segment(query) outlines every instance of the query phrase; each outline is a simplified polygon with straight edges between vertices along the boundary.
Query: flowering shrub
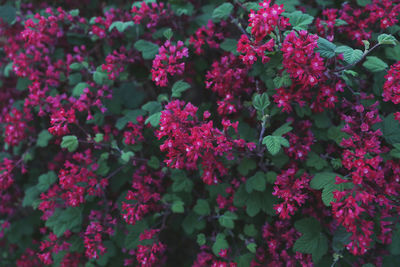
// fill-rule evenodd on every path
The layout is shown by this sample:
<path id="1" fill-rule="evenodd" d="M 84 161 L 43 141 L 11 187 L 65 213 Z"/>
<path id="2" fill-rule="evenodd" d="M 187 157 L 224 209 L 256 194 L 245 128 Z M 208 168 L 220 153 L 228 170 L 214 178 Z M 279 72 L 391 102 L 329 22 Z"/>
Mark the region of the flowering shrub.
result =
<path id="1" fill-rule="evenodd" d="M 0 2 L 0 131 L 0 266 L 141 266 L 250 267 L 263 266 L 400 266 L 400 109 L 400 89 L 399 0 L 353 0 L 345 2 L 334 0 L 195 1 L 165 0 L 124 1 L 120 0 L 4 1 Z"/>

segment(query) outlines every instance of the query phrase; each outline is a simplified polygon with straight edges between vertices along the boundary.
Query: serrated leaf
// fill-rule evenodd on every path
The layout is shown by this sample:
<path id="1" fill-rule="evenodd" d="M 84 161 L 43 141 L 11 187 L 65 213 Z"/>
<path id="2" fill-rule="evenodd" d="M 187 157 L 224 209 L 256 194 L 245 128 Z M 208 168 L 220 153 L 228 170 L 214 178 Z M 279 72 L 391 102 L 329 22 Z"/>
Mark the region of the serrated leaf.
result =
<path id="1" fill-rule="evenodd" d="M 193 187 L 193 183 L 186 175 L 183 171 L 180 171 L 176 170 L 172 173 L 171 177 L 173 181 L 172 187 L 172 191 L 175 192 L 191 192 L 191 191 Z"/>
<path id="2" fill-rule="evenodd" d="M 310 25 L 313 21 L 314 19 L 315 18 L 310 15 L 302 13 L 302 12 L 298 10 L 285 15 L 289 18 L 290 25 L 291 24 L 295 30 L 307 30 L 309 24 Z"/>
<path id="3" fill-rule="evenodd" d="M 291 122 L 288 122 L 282 125 L 272 133 L 272 135 L 277 136 L 281 136 L 289 132 L 293 129 L 290 125 L 291 125 Z"/>
<path id="4" fill-rule="evenodd" d="M 320 37 L 319 36 L 318 42 L 318 46 L 315 50 L 315 52 L 317 52 L 323 57 L 327 58 L 331 58 L 335 56 L 336 55 L 335 51 L 336 49 L 336 45 L 324 38 Z"/>
<path id="5" fill-rule="evenodd" d="M 197 243 L 200 247 L 201 246 L 205 245 L 206 241 L 206 238 L 204 234 L 202 233 L 201 233 L 197 235 Z"/>
<path id="6" fill-rule="evenodd" d="M 46 221 L 45 225 L 50 228 L 57 237 L 60 237 L 67 230 L 71 230 L 76 227 L 80 226 L 82 221 L 82 208 L 74 207 L 70 207 L 64 210 L 58 209 L 57 208 L 51 217 Z"/>
<path id="7" fill-rule="evenodd" d="M 221 233 L 220 233 L 216 235 L 216 240 L 213 245 L 212 248 L 213 253 L 218 257 L 221 250 L 222 249 L 228 249 L 229 247 L 229 245 L 227 241 L 226 242 L 226 238 L 225 234 Z"/>
<path id="8" fill-rule="evenodd" d="M 152 101 L 148 102 L 142 106 L 142 109 L 146 111 L 151 115 L 155 113 L 160 112 L 162 109 L 162 107 L 160 103 L 156 101 Z"/>
<path id="9" fill-rule="evenodd" d="M 159 46 L 151 42 L 143 40 L 138 40 L 134 45 L 134 47 L 142 53 L 142 56 L 144 60 L 154 59 L 155 55 L 158 53 L 159 47 Z"/>
<path id="10" fill-rule="evenodd" d="M 210 213 L 210 209 L 209 205 L 207 201 L 203 199 L 198 199 L 196 204 L 193 208 L 193 211 L 198 214 L 203 216 L 211 214 Z"/>
<path id="11" fill-rule="evenodd" d="M 266 181 L 265 176 L 263 172 L 257 172 L 254 176 L 250 177 L 246 182 L 246 191 L 249 193 L 253 192 L 253 190 L 260 191 L 260 192 L 265 191 L 266 187 Z"/>
<path id="12" fill-rule="evenodd" d="M 48 173 L 40 175 L 38 179 L 37 189 L 41 192 L 44 192 L 48 190 L 53 183 L 57 180 L 57 176 L 55 172 L 52 171 L 48 172 Z"/>
<path id="13" fill-rule="evenodd" d="M 49 130 L 42 130 L 39 134 L 38 136 L 36 145 L 39 147 L 45 147 L 47 146 L 49 141 L 51 140 L 53 136 L 47 131 Z"/>
<path id="14" fill-rule="evenodd" d="M 154 127 L 157 127 L 159 124 L 161 116 L 161 112 L 156 112 L 158 113 L 155 113 L 148 117 L 145 122 L 146 124 L 149 123 Z"/>
<path id="15" fill-rule="evenodd" d="M 238 218 L 236 214 L 230 211 L 226 211 L 223 215 L 218 218 L 218 220 L 221 226 L 222 226 L 229 229 L 233 229 L 235 225 L 234 221 Z"/>
<path id="16" fill-rule="evenodd" d="M 254 97 L 252 102 L 255 109 L 259 111 L 263 111 L 270 105 L 270 101 L 268 95 L 265 93 L 261 94 L 256 94 Z"/>
<path id="17" fill-rule="evenodd" d="M 212 14 L 212 18 L 214 22 L 218 22 L 222 20 L 226 20 L 229 17 L 233 10 L 233 5 L 230 3 L 224 3 L 222 4 L 216 8 L 214 10 Z"/>
<path id="18" fill-rule="evenodd" d="M 128 27 L 134 26 L 134 22 L 132 21 L 123 22 L 121 21 L 115 21 L 110 25 L 109 30 L 110 32 L 115 28 L 121 33 L 125 31 Z"/>
<path id="19" fill-rule="evenodd" d="M 173 213 L 184 213 L 184 202 L 180 200 L 177 200 L 172 203 L 171 209 Z"/>
<path id="20" fill-rule="evenodd" d="M 181 97 L 182 93 L 191 87 L 189 83 L 182 81 L 184 80 L 180 80 L 176 82 L 175 82 L 173 86 L 172 87 L 172 97 L 176 97 L 177 98 Z"/>
<path id="21" fill-rule="evenodd" d="M 389 67 L 388 66 L 386 63 L 377 57 L 373 56 L 367 56 L 367 58 L 365 62 L 364 61 L 363 66 L 372 72 L 379 72 L 384 70 Z"/>
<path id="22" fill-rule="evenodd" d="M 272 155 L 276 155 L 280 151 L 281 145 L 288 147 L 289 145 L 288 141 L 284 138 L 280 136 L 271 135 L 267 135 L 269 136 L 264 137 L 262 143 L 265 144 L 268 150 L 271 154 Z"/>
<path id="23" fill-rule="evenodd" d="M 237 49 L 237 47 L 238 41 L 234 39 L 229 38 L 225 38 L 225 40 L 220 44 L 220 48 L 225 51 L 230 52 L 234 54 L 238 54 Z"/>
<path id="24" fill-rule="evenodd" d="M 361 60 L 362 56 L 363 56 L 363 52 L 362 51 L 358 49 L 354 49 L 350 48 L 351 49 L 346 49 L 343 53 L 343 57 L 345 61 L 349 64 L 354 64 L 360 60 Z M 337 53 L 337 48 L 336 51 Z"/>
<path id="25" fill-rule="evenodd" d="M 307 218 L 300 220 L 295 223 L 295 227 L 298 231 L 302 233 L 302 236 L 298 239 L 296 241 L 293 247 L 293 251 L 298 251 L 302 253 L 312 254 L 313 262 L 316 263 L 327 253 L 328 249 L 328 240 L 326 236 L 321 232 L 321 227 L 319 222 L 314 218 Z"/>
<path id="26" fill-rule="evenodd" d="M 394 114 L 392 113 L 383 119 L 383 121 L 374 125 L 374 130 L 379 129 L 381 129 L 383 136 L 387 142 L 393 145 L 393 144 L 400 143 L 400 123 L 394 118 Z"/>
<path id="27" fill-rule="evenodd" d="M 292 81 L 289 74 L 285 71 L 282 74 L 282 76 L 278 76 L 273 79 L 273 82 L 276 88 L 287 87 L 289 87 L 292 83 Z"/>
<path id="28" fill-rule="evenodd" d="M 61 148 L 65 148 L 68 149 L 69 152 L 71 152 L 75 151 L 78 147 L 79 144 L 78 141 L 77 137 L 73 135 L 70 135 L 62 137 Z"/>
<path id="29" fill-rule="evenodd" d="M 81 83 L 76 84 L 74 88 L 72 90 L 72 96 L 77 97 L 78 97 L 84 93 L 84 89 L 87 88 L 89 88 L 89 85 L 88 84 L 84 82 L 79 82 Z"/>
<path id="30" fill-rule="evenodd" d="M 5 23 L 10 24 L 15 20 L 16 16 L 17 9 L 10 5 L 1 5 L 0 8 L 0 19 L 4 21 Z"/>
<path id="31" fill-rule="evenodd" d="M 377 39 L 379 44 L 385 45 L 386 44 L 392 45 L 396 45 L 397 40 L 396 39 L 393 35 L 387 34 L 380 34 Z"/>

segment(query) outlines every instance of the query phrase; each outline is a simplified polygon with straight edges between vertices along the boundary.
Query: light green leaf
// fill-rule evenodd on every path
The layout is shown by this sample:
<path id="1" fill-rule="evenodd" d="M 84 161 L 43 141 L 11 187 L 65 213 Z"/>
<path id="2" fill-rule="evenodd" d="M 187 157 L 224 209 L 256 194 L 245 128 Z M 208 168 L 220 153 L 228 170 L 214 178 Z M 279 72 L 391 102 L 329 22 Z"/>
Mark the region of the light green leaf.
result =
<path id="1" fill-rule="evenodd" d="M 295 227 L 298 231 L 302 233 L 302 236 L 298 239 L 296 241 L 293 247 L 293 250 L 308 254 L 312 254 L 313 262 L 316 263 L 327 253 L 328 249 L 328 240 L 326 236 L 321 232 L 321 227 L 319 221 L 312 217 L 310 218 L 306 218 L 300 220 L 295 223 Z"/>
<path id="2" fill-rule="evenodd" d="M 157 127 L 159 124 L 161 116 L 161 112 L 156 112 L 158 113 L 155 113 L 148 117 L 145 122 L 146 124 L 149 123 L 154 127 Z"/>
<path id="3" fill-rule="evenodd" d="M 309 24 L 310 25 L 313 21 L 314 17 L 310 16 L 312 15 L 305 14 L 298 10 L 291 13 L 285 15 L 289 18 L 290 25 L 291 24 L 295 30 L 307 30 Z"/>
<path id="4" fill-rule="evenodd" d="M 265 93 L 261 94 L 256 94 L 253 99 L 253 102 L 252 102 L 255 109 L 259 111 L 263 111 L 270 105 L 270 101 L 268 95 Z"/>
<path id="5" fill-rule="evenodd" d="M 46 147 L 53 136 L 47 131 L 49 130 L 42 130 L 39 134 L 38 136 L 36 145 L 39 147 Z"/>
<path id="6" fill-rule="evenodd" d="M 187 83 L 182 80 L 178 80 L 180 81 L 175 82 L 173 86 L 172 87 L 172 97 L 180 98 L 183 92 L 190 88 L 191 87 L 190 84 Z"/>
<path id="7" fill-rule="evenodd" d="M 331 58 L 335 56 L 336 45 L 324 38 L 320 37 L 319 36 L 318 43 L 318 47 L 314 50 L 319 53 L 320 53 L 321 56 L 327 58 Z"/>
<path id="8" fill-rule="evenodd" d="M 364 61 L 363 66 L 372 72 L 379 72 L 384 70 L 389 67 L 388 66 L 386 63 L 377 57 L 373 56 L 367 56 L 367 58 L 365 62 Z"/>
<path id="9" fill-rule="evenodd" d="M 172 212 L 175 213 L 183 213 L 184 211 L 184 202 L 180 200 L 176 200 L 178 201 L 174 201 L 171 207 Z"/>
<path id="10" fill-rule="evenodd" d="M 210 213 L 210 208 L 208 203 L 209 202 L 203 199 L 198 199 L 196 205 L 193 207 L 193 211 L 198 214 L 203 216 L 211 214 Z"/>
<path id="11" fill-rule="evenodd" d="M 281 136 L 289 132 L 293 129 L 290 125 L 291 125 L 291 122 L 288 122 L 284 124 L 277 129 L 272 133 L 272 135 L 277 136 Z"/>
<path id="12" fill-rule="evenodd" d="M 229 245 L 227 241 L 226 242 L 226 238 L 225 234 L 221 233 L 217 234 L 215 243 L 212 245 L 212 249 L 213 253 L 217 256 L 219 256 L 220 251 L 223 249 L 228 249 L 229 247 Z"/>
<path id="13" fill-rule="evenodd" d="M 62 137 L 61 148 L 65 148 L 68 149 L 69 152 L 71 152 L 75 151 L 78 147 L 79 144 L 78 141 L 77 137 L 73 135 L 70 135 Z"/>
<path id="14" fill-rule="evenodd" d="M 212 14 L 212 18 L 214 22 L 218 22 L 222 20 L 226 20 L 229 17 L 233 10 L 233 5 L 230 3 L 226 2 L 215 8 Z"/>
<path id="15" fill-rule="evenodd" d="M 142 53 L 143 59 L 147 60 L 152 59 L 154 59 L 155 55 L 158 53 L 159 47 L 159 46 L 151 42 L 143 40 L 138 40 L 134 45 L 134 47 Z"/>
<path id="16" fill-rule="evenodd" d="M 377 39 L 378 39 L 378 43 L 383 45 L 386 44 L 392 45 L 396 45 L 397 41 L 395 37 L 393 35 L 387 34 L 380 34 Z"/>

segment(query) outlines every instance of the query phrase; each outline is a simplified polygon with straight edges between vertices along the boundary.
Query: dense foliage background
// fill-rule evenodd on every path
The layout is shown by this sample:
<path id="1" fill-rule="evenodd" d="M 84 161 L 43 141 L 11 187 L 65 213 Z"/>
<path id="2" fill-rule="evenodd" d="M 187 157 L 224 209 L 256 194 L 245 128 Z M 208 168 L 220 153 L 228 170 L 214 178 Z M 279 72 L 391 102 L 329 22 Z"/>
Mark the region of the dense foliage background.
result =
<path id="1" fill-rule="evenodd" d="M 82 0 L 48 1 L 4 1 L 0 2 L 0 143 L 0 266 L 365 266 L 400 266 L 400 72 L 400 47 L 398 43 L 400 0 L 325 0 L 231 1 L 209 0 L 128 1 Z"/>

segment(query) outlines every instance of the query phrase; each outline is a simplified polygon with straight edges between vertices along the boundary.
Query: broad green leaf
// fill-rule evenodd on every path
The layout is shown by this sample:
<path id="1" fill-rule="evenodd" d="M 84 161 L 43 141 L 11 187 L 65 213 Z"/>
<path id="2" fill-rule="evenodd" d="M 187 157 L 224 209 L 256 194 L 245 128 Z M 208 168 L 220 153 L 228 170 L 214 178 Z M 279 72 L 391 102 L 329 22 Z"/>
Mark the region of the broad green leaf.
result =
<path id="1" fill-rule="evenodd" d="M 388 116 L 383 119 L 383 121 L 374 125 L 374 130 L 379 129 L 381 129 L 383 136 L 387 142 L 393 145 L 393 144 L 400 143 L 400 123 L 396 120 L 395 119 L 393 114 L 389 114 Z"/>
<path id="2" fill-rule="evenodd" d="M 358 5 L 363 7 L 367 5 L 372 3 L 372 1 L 370 0 L 357 0 L 357 3 Z"/>
<path id="3" fill-rule="evenodd" d="M 388 66 L 386 63 L 377 57 L 373 56 L 367 56 L 367 58 L 365 62 L 364 61 L 363 66 L 372 72 L 379 72 L 384 70 L 389 67 Z"/>
<path id="4" fill-rule="evenodd" d="M 290 125 L 291 125 L 291 122 L 288 122 L 284 124 L 277 129 L 272 133 L 272 135 L 277 136 L 281 136 L 289 132 L 293 129 Z"/>
<path id="5" fill-rule="evenodd" d="M 248 236 L 252 237 L 256 237 L 258 233 L 258 232 L 255 226 L 253 225 L 255 224 L 246 224 L 244 228 L 244 233 Z"/>
<path id="6" fill-rule="evenodd" d="M 37 185 L 37 189 L 41 192 L 44 192 L 48 190 L 53 183 L 57 180 L 57 176 L 55 172 L 53 171 L 48 172 L 48 173 L 40 175 L 38 179 L 39 181 Z"/>
<path id="7" fill-rule="evenodd" d="M 159 159 L 155 156 L 151 156 L 150 160 L 147 163 L 148 166 L 154 169 L 158 169 L 160 167 L 160 163 Z"/>
<path id="8" fill-rule="evenodd" d="M 172 38 L 173 34 L 173 33 L 171 28 L 166 28 L 168 29 L 164 30 L 163 34 L 166 39 L 170 40 Z"/>
<path id="9" fill-rule="evenodd" d="M 180 98 L 183 92 L 190 88 L 191 87 L 190 84 L 187 83 L 182 80 L 178 80 L 180 81 L 175 82 L 173 86 L 172 87 L 172 97 Z"/>
<path id="10" fill-rule="evenodd" d="M 159 46 L 151 42 L 143 40 L 138 40 L 134 45 L 134 47 L 142 53 L 142 55 L 143 59 L 147 60 L 154 59 L 155 55 L 158 53 L 159 47 Z"/>
<path id="11" fill-rule="evenodd" d="M 305 14 L 298 10 L 287 14 L 286 15 L 289 19 L 290 24 L 293 26 L 293 29 L 300 30 L 307 30 L 309 24 L 310 25 L 313 21 L 314 17 L 310 16 L 312 15 Z"/>
<path id="12" fill-rule="evenodd" d="M 64 210 L 57 208 L 51 217 L 46 221 L 45 226 L 50 228 L 57 237 L 60 237 L 67 230 L 73 230 L 73 228 L 80 226 L 82 221 L 82 208 L 76 207 L 70 207 Z"/>
<path id="13" fill-rule="evenodd" d="M 218 220 L 221 226 L 222 226 L 229 229 L 233 229 L 235 225 L 234 221 L 238 219 L 238 216 L 234 213 L 230 211 L 226 211 L 225 213 L 218 218 Z"/>
<path id="14" fill-rule="evenodd" d="M 282 76 L 276 76 L 273 80 L 273 82 L 276 88 L 287 87 L 291 85 L 292 83 L 292 81 L 289 74 L 285 71 L 282 74 Z"/>
<path id="15" fill-rule="evenodd" d="M 397 41 L 395 37 L 393 35 L 387 34 L 380 34 L 377 39 L 378 39 L 378 43 L 383 45 L 386 44 L 392 45 L 396 45 Z"/>
<path id="16" fill-rule="evenodd" d="M 225 234 L 221 233 L 219 233 L 218 235 L 217 233 L 216 239 L 213 245 L 212 244 L 212 249 L 213 253 L 217 256 L 219 256 L 220 251 L 223 249 L 228 249 L 229 247 L 229 245 L 227 241 L 226 242 L 226 238 Z"/>
<path id="17" fill-rule="evenodd" d="M 65 136 L 62 138 L 61 147 L 64 148 L 68 149 L 69 152 L 71 152 L 75 151 L 78 147 L 79 144 L 78 141 L 77 137 L 73 135 L 67 135 L 69 136 Z"/>
<path id="18" fill-rule="evenodd" d="M 226 2 L 215 8 L 212 14 L 212 18 L 214 22 L 218 22 L 222 20 L 226 20 L 229 17 L 233 10 L 233 5 L 230 3 Z"/>
<path id="19" fill-rule="evenodd" d="M 347 183 L 335 184 L 336 180 L 336 176 L 342 177 L 341 176 L 335 173 L 331 172 L 320 172 L 322 173 L 317 173 L 313 178 L 310 183 L 310 187 L 314 189 L 321 190 L 322 188 L 322 193 L 321 197 L 323 202 L 326 206 L 330 206 L 332 201 L 333 203 L 335 200 L 333 196 L 333 192 L 336 191 L 342 191 L 345 189 L 351 188 L 353 186 L 351 182 Z"/>
<path id="20" fill-rule="evenodd" d="M 225 40 L 220 44 L 220 48 L 225 51 L 230 52 L 234 54 L 238 54 L 237 49 L 237 47 L 238 41 L 234 39 L 230 38 L 225 38 Z"/>
<path id="21" fill-rule="evenodd" d="M 144 220 L 139 220 L 141 221 L 137 221 L 134 226 L 130 225 L 128 227 L 128 232 L 126 236 L 125 241 L 124 247 L 131 250 L 136 249 L 136 248 L 140 243 L 139 238 L 141 233 L 142 234 L 146 228 L 147 229 L 148 229 L 148 225 L 147 224 Z"/>
<path id="22" fill-rule="evenodd" d="M 237 168 L 240 174 L 246 176 L 250 171 L 255 169 L 256 168 L 256 164 L 254 160 L 246 158 L 243 158 L 239 164 Z"/>
<path id="23" fill-rule="evenodd" d="M 177 200 L 172 203 L 171 209 L 173 213 L 184 213 L 184 202 L 180 200 Z"/>
<path id="24" fill-rule="evenodd" d="M 354 49 L 348 46 L 339 46 L 335 48 L 335 53 L 339 54 L 343 54 L 343 57 L 345 61 L 349 64 L 354 64 L 359 61 L 362 57 L 363 56 L 363 52 L 362 51 L 358 49 Z"/>
<path id="25" fill-rule="evenodd" d="M 321 170 L 327 166 L 329 166 L 328 165 L 327 161 L 317 154 L 315 152 L 311 151 L 308 155 L 307 162 L 306 160 L 306 164 L 308 167 L 312 167 L 320 171 Z"/>
<path id="26" fill-rule="evenodd" d="M 72 96 L 77 97 L 78 97 L 84 93 L 84 89 L 87 88 L 89 88 L 89 85 L 88 84 L 84 82 L 79 82 L 81 83 L 76 84 L 74 88 L 72 90 Z"/>
<path id="27" fill-rule="evenodd" d="M 209 215 L 210 213 L 210 208 L 207 200 L 202 199 L 198 199 L 196 205 L 193 207 L 193 211 L 198 214 L 203 216 L 205 215 Z"/>
<path id="28" fill-rule="evenodd" d="M 0 8 L 0 19 L 4 21 L 5 23 L 10 24 L 15 20 L 16 16 L 17 9 L 10 5 L 1 5 Z"/>
<path id="29" fill-rule="evenodd" d="M 264 136 L 262 143 L 265 144 L 268 150 L 271 154 L 272 155 L 277 155 L 280 150 L 281 146 L 289 147 L 289 142 L 283 137 L 281 136 L 269 135 L 265 137 Z"/>
<path id="30" fill-rule="evenodd" d="M 39 134 L 38 136 L 36 145 L 39 147 L 46 147 L 53 136 L 47 131 L 49 130 L 42 130 Z"/>
<path id="31" fill-rule="evenodd" d="M 115 28 L 120 32 L 122 33 L 123 32 L 129 27 L 134 26 L 134 22 L 132 21 L 125 22 L 119 21 L 115 21 L 110 25 L 109 30 L 110 32 Z"/>
<path id="32" fill-rule="evenodd" d="M 392 237 L 392 242 L 389 246 L 390 253 L 394 255 L 400 255 L 400 229 L 399 225 L 397 225 L 396 230 L 393 232 Z"/>
<path id="33" fill-rule="evenodd" d="M 171 175 L 172 181 L 173 179 L 172 190 L 174 192 L 191 192 L 193 187 L 193 183 L 186 175 L 183 171 L 179 170 L 174 170 Z"/>
<path id="34" fill-rule="evenodd" d="M 160 112 L 162 109 L 162 107 L 160 103 L 156 101 L 150 101 L 142 106 L 142 109 L 146 111 L 151 115 L 155 113 Z"/>
<path id="35" fill-rule="evenodd" d="M 159 124 L 161 116 L 161 112 L 156 112 L 158 113 L 155 113 L 148 117 L 145 122 L 146 124 L 149 123 L 154 127 L 157 127 Z"/>
<path id="36" fill-rule="evenodd" d="M 320 53 L 321 56 L 327 58 L 331 58 L 335 56 L 336 45 L 324 38 L 320 37 L 319 36 L 318 43 L 318 47 L 314 50 L 319 53 Z"/>
<path id="37" fill-rule="evenodd" d="M 258 172 L 247 180 L 246 183 L 246 191 L 249 193 L 253 192 L 253 190 L 260 191 L 265 191 L 266 187 L 266 182 L 265 175 L 264 173 L 259 171 L 260 172 Z"/>
<path id="38" fill-rule="evenodd" d="M 263 111 L 270 105 L 270 101 L 268 95 L 265 93 L 261 94 L 256 94 L 253 98 L 253 102 L 252 102 L 255 109 L 259 111 Z"/>
<path id="39" fill-rule="evenodd" d="M 328 238 L 320 231 L 322 230 L 319 221 L 312 217 L 310 218 L 305 218 L 300 220 L 295 223 L 295 227 L 298 231 L 302 233 L 302 236 L 298 239 L 296 241 L 293 247 L 293 250 L 308 254 L 312 254 L 313 262 L 316 263 L 327 253 L 328 249 Z"/>
<path id="40" fill-rule="evenodd" d="M 200 247 L 201 246 L 205 245 L 206 241 L 206 238 L 204 234 L 202 233 L 201 233 L 197 235 L 197 243 Z"/>
<path id="41" fill-rule="evenodd" d="M 348 23 L 344 20 L 340 19 L 336 19 L 335 22 L 335 26 L 341 26 L 348 25 Z"/>

